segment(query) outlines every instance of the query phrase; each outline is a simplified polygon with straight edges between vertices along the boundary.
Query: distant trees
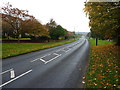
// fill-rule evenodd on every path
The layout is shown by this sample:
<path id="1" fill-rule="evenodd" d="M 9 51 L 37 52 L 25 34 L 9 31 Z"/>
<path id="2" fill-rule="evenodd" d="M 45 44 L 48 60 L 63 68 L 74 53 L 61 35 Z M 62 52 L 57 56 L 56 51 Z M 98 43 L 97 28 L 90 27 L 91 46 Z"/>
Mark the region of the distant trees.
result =
<path id="1" fill-rule="evenodd" d="M 46 24 L 46 25 L 48 28 L 51 39 L 55 40 L 59 40 L 60 37 L 64 39 L 65 37 L 66 32 L 64 28 L 60 25 L 57 25 L 55 21 L 52 19 L 51 19 L 49 23 Z"/>
<path id="2" fill-rule="evenodd" d="M 1 13 L 0 15 L 2 15 L 2 34 L 3 38 L 18 38 L 18 42 L 19 42 L 19 38 L 24 37 L 31 38 L 31 40 L 38 41 L 52 40 L 67 39 L 74 37 L 74 34 L 73 33 L 68 31 L 61 26 L 62 25 L 57 25 L 57 24 L 52 18 L 46 25 L 42 25 L 37 19 L 36 20 L 34 16 L 30 15 L 29 15 L 27 10 L 21 10 L 17 8 L 13 8 L 11 4 L 7 3 L 6 6 L 2 7 L 1 9 Z"/>
<path id="3" fill-rule="evenodd" d="M 85 5 L 85 9 L 84 9 L 87 15 L 89 15 L 89 19 L 90 19 L 89 25 L 91 28 L 91 36 L 96 37 L 102 39 L 113 39 L 116 43 L 116 44 L 120 45 L 120 2 L 87 2 Z"/>

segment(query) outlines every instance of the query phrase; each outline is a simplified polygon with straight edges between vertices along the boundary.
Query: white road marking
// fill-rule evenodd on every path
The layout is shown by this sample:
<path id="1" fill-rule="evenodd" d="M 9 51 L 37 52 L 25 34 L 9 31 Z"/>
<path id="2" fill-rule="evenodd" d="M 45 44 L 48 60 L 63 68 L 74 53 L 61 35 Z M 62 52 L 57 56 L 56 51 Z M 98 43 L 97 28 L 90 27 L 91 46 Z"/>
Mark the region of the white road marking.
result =
<path id="1" fill-rule="evenodd" d="M 62 54 L 52 53 L 58 56 Z"/>
<path id="2" fill-rule="evenodd" d="M 10 73 L 11 73 L 10 77 L 13 78 L 15 77 L 15 73 L 14 70 L 11 70 Z"/>
<path id="3" fill-rule="evenodd" d="M 14 69 L 13 68 L 8 70 L 7 70 L 1 73 L 0 72 L 1 75 L 10 71 Z"/>
<path id="4" fill-rule="evenodd" d="M 41 61 L 45 63 L 46 61 L 41 58 L 40 59 Z"/>
<path id="5" fill-rule="evenodd" d="M 29 62 L 34 62 L 40 59 L 38 58 Z"/>
<path id="6" fill-rule="evenodd" d="M 48 54 L 41 57 L 42 58 L 43 58 L 50 55 L 51 54 Z"/>
<path id="7" fill-rule="evenodd" d="M 18 76 L 13 79 L 9 80 L 9 81 L 1 85 L 0 86 L 1 87 L 5 86 L 6 85 L 19 78 L 31 72 L 33 70 L 30 70 Z"/>
<path id="8" fill-rule="evenodd" d="M 61 51 L 67 52 L 66 51 L 62 49 Z"/>
<path id="9" fill-rule="evenodd" d="M 34 62 L 41 59 L 41 58 L 43 58 L 50 55 L 51 54 L 46 54 L 48 55 L 45 55 L 39 58 L 35 59 L 29 62 Z M 42 61 L 43 60 L 41 60 L 41 61 Z"/>
<path id="10" fill-rule="evenodd" d="M 71 50 L 70 48 L 69 50 L 65 51 L 67 52 Z"/>
<path id="11" fill-rule="evenodd" d="M 58 52 L 61 51 L 62 49 L 57 50 L 56 52 Z M 63 48 L 64 49 L 64 48 Z"/>
<path id="12" fill-rule="evenodd" d="M 60 54 L 59 56 L 57 56 L 51 59 L 50 60 L 45 62 L 46 65 L 47 63 L 52 61 L 57 58 L 61 56 Z"/>
<path id="13" fill-rule="evenodd" d="M 66 48 L 59 49 L 55 51 L 56 53 L 51 53 L 43 56 L 34 60 L 33 60 L 29 62 L 33 62 L 39 60 L 43 61 L 45 64 L 53 60 L 62 55 L 63 54 L 56 54 L 58 53 L 56 52 L 62 51 L 66 52 L 70 51 L 71 50 L 70 47 L 72 47 L 72 48 L 80 42 L 76 42 L 78 43 L 75 43 L 66 47 L 67 48 L 69 49 L 66 51 L 67 50 L 63 50 Z M 50 55 L 53 54 L 57 55 L 57 56 L 53 58 L 48 61 L 46 61 L 43 59 L 41 59 L 45 57 Z"/>

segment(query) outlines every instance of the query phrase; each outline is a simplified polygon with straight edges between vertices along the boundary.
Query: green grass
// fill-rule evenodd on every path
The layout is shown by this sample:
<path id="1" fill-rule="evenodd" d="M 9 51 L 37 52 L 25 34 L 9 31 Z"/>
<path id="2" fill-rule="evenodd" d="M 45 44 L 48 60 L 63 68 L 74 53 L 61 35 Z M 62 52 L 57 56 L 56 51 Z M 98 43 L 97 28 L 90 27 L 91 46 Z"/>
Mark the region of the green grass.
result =
<path id="1" fill-rule="evenodd" d="M 95 40 L 93 39 L 91 39 L 89 40 L 92 46 L 91 47 L 90 60 L 87 75 L 86 73 L 85 86 L 87 88 L 120 88 L 120 84 L 119 82 L 120 78 L 120 74 L 118 73 L 120 69 L 120 63 L 118 59 L 118 48 L 120 51 L 120 47 L 119 46 L 115 46 L 115 45 L 111 43 L 113 42 L 103 41 L 101 39 L 98 46 L 95 46 L 94 42 Z"/>
<path id="2" fill-rule="evenodd" d="M 30 52 L 38 50 L 40 50 L 53 47 L 60 45 L 61 45 L 73 42 L 79 39 L 75 39 L 75 40 L 64 41 L 58 42 L 43 43 L 3 43 L 2 46 L 2 58 L 5 58 L 18 55 Z"/>
<path id="3" fill-rule="evenodd" d="M 101 45 L 110 44 L 114 43 L 112 41 L 102 40 L 98 40 L 98 45 Z M 89 39 L 91 46 L 95 46 L 96 44 L 96 39 Z"/>

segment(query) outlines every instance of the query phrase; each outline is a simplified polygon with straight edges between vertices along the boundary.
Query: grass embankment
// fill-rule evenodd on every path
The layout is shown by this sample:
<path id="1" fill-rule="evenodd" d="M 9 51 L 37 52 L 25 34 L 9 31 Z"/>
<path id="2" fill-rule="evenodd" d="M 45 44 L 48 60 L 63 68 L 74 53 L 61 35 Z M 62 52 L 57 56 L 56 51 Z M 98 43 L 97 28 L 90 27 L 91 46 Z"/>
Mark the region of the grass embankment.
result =
<path id="1" fill-rule="evenodd" d="M 86 75 L 86 81 L 85 79 L 86 84 L 86 88 L 120 88 L 120 81 L 119 83 L 120 77 L 120 73 L 119 75 L 120 67 L 120 62 L 117 60 L 119 59 L 118 54 L 119 56 L 118 51 L 120 50 L 120 46 L 116 46 L 110 42 L 106 41 L 100 41 L 98 46 L 95 46 L 95 41 L 94 39 L 90 39 L 91 47 L 91 52 L 89 65 L 87 74 Z"/>
<path id="2" fill-rule="evenodd" d="M 75 39 L 75 40 L 64 41 L 58 42 L 43 43 L 3 43 L 2 46 L 2 58 L 5 58 L 18 55 L 30 52 L 44 49 L 53 47 L 65 44 L 73 42 L 79 39 Z"/>

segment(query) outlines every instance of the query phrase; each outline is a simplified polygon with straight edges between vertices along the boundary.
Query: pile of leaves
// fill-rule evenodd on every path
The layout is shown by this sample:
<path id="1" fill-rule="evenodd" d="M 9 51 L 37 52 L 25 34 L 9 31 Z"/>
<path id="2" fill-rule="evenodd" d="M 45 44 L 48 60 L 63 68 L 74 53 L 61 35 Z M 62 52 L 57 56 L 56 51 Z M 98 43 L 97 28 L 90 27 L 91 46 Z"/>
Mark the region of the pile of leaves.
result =
<path id="1" fill-rule="evenodd" d="M 120 59 L 119 53 L 120 55 L 119 50 L 120 52 L 120 46 L 117 46 L 110 44 L 106 45 L 93 46 L 91 52 L 90 61 L 88 71 L 86 77 L 86 88 L 120 88 L 120 81 L 119 83 L 120 77 L 120 73 L 119 75 L 120 67 L 120 61 L 119 57 Z"/>

